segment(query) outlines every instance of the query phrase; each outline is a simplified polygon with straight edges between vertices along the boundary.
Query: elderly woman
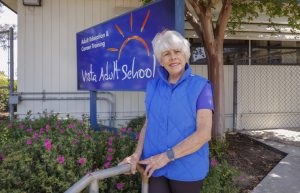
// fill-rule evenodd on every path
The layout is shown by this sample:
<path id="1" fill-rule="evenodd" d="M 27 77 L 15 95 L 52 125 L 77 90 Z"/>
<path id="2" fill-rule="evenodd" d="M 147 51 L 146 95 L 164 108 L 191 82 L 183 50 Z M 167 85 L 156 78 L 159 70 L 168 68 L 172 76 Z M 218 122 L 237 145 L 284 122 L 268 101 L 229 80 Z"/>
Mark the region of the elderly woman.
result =
<path id="1" fill-rule="evenodd" d="M 132 155 L 124 159 L 120 164 L 129 163 L 132 165 L 130 172 L 135 173 L 137 164 L 145 165 L 145 174 L 149 177 L 149 193 L 199 193 L 201 188 L 203 179 L 207 176 L 209 169 L 209 155 L 208 142 L 211 136 L 213 104 L 212 87 L 208 80 L 200 76 L 192 74 L 191 66 L 187 63 L 190 56 L 190 43 L 176 31 L 164 31 L 157 34 L 152 42 L 155 57 L 160 62 L 159 73 L 160 77 L 149 81 L 146 91 L 146 121 L 141 131 L 140 136 L 136 150 Z"/>

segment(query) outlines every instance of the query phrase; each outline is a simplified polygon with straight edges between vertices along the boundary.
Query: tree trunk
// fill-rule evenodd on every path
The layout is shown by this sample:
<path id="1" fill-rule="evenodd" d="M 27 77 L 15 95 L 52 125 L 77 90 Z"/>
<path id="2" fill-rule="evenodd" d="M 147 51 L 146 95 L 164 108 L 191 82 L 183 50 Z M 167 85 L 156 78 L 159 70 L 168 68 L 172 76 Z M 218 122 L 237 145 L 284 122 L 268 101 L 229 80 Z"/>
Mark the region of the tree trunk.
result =
<path id="1" fill-rule="evenodd" d="M 225 127 L 225 111 L 224 100 L 225 102 L 224 93 L 224 82 L 223 59 L 223 47 L 226 27 L 229 19 L 232 7 L 232 0 L 222 0 L 222 7 L 220 11 L 219 16 L 215 24 L 213 22 L 212 17 L 213 19 L 212 9 L 220 0 L 212 0 L 207 4 L 201 1 L 187 0 L 193 8 L 199 20 L 199 21 L 191 16 L 190 12 L 186 5 L 187 12 L 186 17 L 195 29 L 198 35 L 202 40 L 207 53 L 208 69 L 208 77 L 211 81 L 213 85 L 214 95 L 214 103 L 213 128 L 212 137 L 216 139 L 225 137 L 224 129 Z"/>
<path id="2" fill-rule="evenodd" d="M 224 82 L 223 59 L 223 50 L 224 36 L 219 36 L 215 35 L 211 18 L 211 12 L 207 12 L 204 17 L 202 21 L 203 29 L 204 27 L 203 36 L 204 44 L 206 49 L 208 65 L 208 79 L 212 82 L 214 93 L 214 105 L 213 126 L 212 137 L 215 139 L 225 138 L 224 127 L 225 127 L 224 104 Z"/>
<path id="3" fill-rule="evenodd" d="M 225 137 L 224 131 L 225 125 L 225 119 L 224 115 L 225 111 L 224 100 L 224 80 L 223 59 L 223 43 L 222 45 L 218 45 L 214 48 L 211 48 L 213 47 L 207 49 L 208 57 L 208 77 L 210 81 L 211 81 L 213 85 L 214 97 L 214 106 L 213 125 L 213 129 L 212 136 L 216 139 Z"/>

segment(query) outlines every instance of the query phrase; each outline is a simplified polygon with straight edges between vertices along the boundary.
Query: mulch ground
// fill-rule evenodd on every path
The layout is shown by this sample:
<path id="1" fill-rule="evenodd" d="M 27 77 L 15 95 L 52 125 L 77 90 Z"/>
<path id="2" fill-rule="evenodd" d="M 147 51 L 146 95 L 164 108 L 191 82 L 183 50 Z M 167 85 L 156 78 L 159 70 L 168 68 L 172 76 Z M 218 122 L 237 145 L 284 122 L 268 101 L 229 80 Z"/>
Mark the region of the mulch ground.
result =
<path id="1" fill-rule="evenodd" d="M 267 146 L 242 134 L 228 134 L 227 139 L 229 143 L 229 147 L 226 159 L 228 160 L 229 164 L 239 170 L 241 175 L 237 181 L 237 183 L 241 190 L 240 193 L 247 193 L 251 192 L 266 175 L 277 165 L 280 160 L 284 158 L 286 154 L 283 153 L 273 148 Z"/>

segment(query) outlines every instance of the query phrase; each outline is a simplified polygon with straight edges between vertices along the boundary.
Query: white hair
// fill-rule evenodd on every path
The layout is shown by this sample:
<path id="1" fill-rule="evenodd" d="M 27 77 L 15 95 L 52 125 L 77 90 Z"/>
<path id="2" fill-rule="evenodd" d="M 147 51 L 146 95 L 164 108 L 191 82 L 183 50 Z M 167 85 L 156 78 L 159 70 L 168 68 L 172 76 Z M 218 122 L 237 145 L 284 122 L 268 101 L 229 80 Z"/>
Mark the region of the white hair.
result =
<path id="1" fill-rule="evenodd" d="M 157 34 L 156 35 L 152 41 L 152 44 L 155 57 L 160 61 L 161 59 L 161 54 L 165 51 L 172 49 L 174 49 L 183 51 L 183 52 L 185 56 L 186 62 L 189 60 L 191 54 L 190 53 L 190 44 L 188 40 L 184 38 L 181 34 L 176 31 L 167 30 Z"/>

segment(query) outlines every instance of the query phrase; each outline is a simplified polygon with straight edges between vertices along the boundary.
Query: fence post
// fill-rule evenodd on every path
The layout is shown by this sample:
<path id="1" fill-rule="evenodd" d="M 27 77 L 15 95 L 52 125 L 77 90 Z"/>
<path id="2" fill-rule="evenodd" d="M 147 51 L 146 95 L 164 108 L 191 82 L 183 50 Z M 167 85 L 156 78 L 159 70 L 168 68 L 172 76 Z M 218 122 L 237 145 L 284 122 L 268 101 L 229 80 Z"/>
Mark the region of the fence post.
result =
<path id="1" fill-rule="evenodd" d="M 95 178 L 95 181 L 94 179 L 90 185 L 89 189 L 89 193 L 99 193 L 98 179 L 97 181 Z"/>
<path id="2" fill-rule="evenodd" d="M 9 96 L 11 99 L 14 93 L 14 57 L 13 52 L 14 48 L 13 44 L 14 46 L 14 33 L 12 26 L 9 30 L 9 38 L 10 42 L 9 46 L 10 50 L 10 82 L 10 94 Z M 10 119 L 11 122 L 13 120 L 14 112 L 14 106 L 10 101 L 9 105 Z"/>
<path id="3" fill-rule="evenodd" d="M 148 193 L 149 186 L 148 181 L 149 180 L 143 177 L 142 180 L 142 193 Z"/>
<path id="4" fill-rule="evenodd" d="M 147 175 L 144 175 L 144 173 L 145 169 L 140 165 L 138 163 L 137 168 L 137 169 L 140 173 L 142 178 L 142 189 L 141 193 L 148 193 L 149 189 L 149 179 Z"/>
<path id="5" fill-rule="evenodd" d="M 233 131 L 236 131 L 237 123 L 237 63 L 235 60 L 234 65 L 234 73 L 233 88 Z"/>
<path id="6" fill-rule="evenodd" d="M 91 128 L 92 128 L 97 131 L 101 130 L 100 129 L 99 126 L 97 122 L 97 91 L 91 90 L 90 91 L 90 124 Z"/>

